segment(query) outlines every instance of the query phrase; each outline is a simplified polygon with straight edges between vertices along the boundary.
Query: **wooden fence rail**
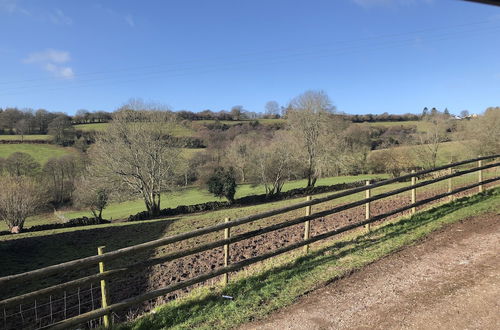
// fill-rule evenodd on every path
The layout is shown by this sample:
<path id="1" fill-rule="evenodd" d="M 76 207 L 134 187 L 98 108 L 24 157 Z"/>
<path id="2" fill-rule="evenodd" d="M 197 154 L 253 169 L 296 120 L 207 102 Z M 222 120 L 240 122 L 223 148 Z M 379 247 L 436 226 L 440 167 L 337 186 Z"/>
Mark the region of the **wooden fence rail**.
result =
<path id="1" fill-rule="evenodd" d="M 0 307 L 8 307 L 38 297 L 43 297 L 69 289 L 115 277 L 147 267 L 173 260 L 219 247 L 224 247 L 225 259 L 229 254 L 229 245 L 253 237 L 302 223 L 306 223 L 306 232 L 302 241 L 266 254 L 231 264 L 226 260 L 222 268 L 176 284 L 150 292 L 64 320 L 53 325 L 54 328 L 65 328 L 85 322 L 160 296 L 224 274 L 226 283 L 228 273 L 254 263 L 300 247 L 306 247 L 306 252 L 309 244 L 361 226 L 368 226 L 372 223 L 384 218 L 410 209 L 414 211 L 416 207 L 476 187 L 482 191 L 483 185 L 500 180 L 500 176 L 482 181 L 482 170 L 500 166 L 500 162 L 483 165 L 482 161 L 497 159 L 500 155 L 492 155 L 453 163 L 433 169 L 417 172 L 351 189 L 324 197 L 310 200 L 285 207 L 225 222 L 212 226 L 172 236 L 159 239 L 86 258 L 79 259 L 23 273 L 7 276 L 0 278 L 0 289 L 22 281 L 45 277 L 57 273 L 86 267 L 161 246 L 178 242 L 195 237 L 223 230 L 225 234 L 224 239 L 208 243 L 116 269 L 106 270 L 102 268 L 101 273 L 77 279 L 28 293 L 5 299 L 0 302 Z M 308 234 L 311 220 L 343 211 L 361 205 L 367 205 L 367 215 L 363 221 L 312 237 Z M 416 201 L 415 192 L 418 188 L 474 172 L 480 172 L 477 183 L 453 190 L 449 189 L 446 193 L 422 200 Z M 297 218 L 233 236 L 229 235 L 229 228 L 299 209 L 306 207 L 306 215 Z M 412 203 L 398 209 L 376 216 L 369 216 L 369 203 L 411 190 L 412 192 Z M 366 198 L 311 214 L 310 206 L 354 194 L 367 191 Z M 415 179 L 419 176 L 476 162 L 480 166 L 459 171 L 451 171 L 440 177 L 417 183 Z M 368 193 L 375 188 L 402 181 L 411 179 L 411 185 L 372 196 Z"/>

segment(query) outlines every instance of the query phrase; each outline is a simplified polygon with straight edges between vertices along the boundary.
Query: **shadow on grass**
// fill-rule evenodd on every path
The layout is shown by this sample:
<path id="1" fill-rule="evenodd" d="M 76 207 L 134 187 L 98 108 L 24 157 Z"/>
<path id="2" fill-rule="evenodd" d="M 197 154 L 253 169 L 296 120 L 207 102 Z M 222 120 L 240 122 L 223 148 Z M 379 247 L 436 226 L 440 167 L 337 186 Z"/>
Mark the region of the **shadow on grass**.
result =
<path id="1" fill-rule="evenodd" d="M 364 252 L 371 248 L 383 247 L 383 244 L 391 240 L 403 237 L 434 221 L 458 210 L 493 198 L 500 194 L 498 189 L 469 197 L 465 197 L 452 202 L 398 221 L 381 226 L 368 233 L 362 234 L 352 239 L 334 243 L 327 247 L 319 249 L 288 263 L 239 280 L 235 280 L 222 290 L 222 294 L 234 297 L 234 300 L 227 300 L 220 297 L 221 292 L 216 289 L 213 293 L 174 302 L 161 307 L 154 315 L 149 315 L 140 319 L 133 323 L 119 325 L 115 328 L 126 329 L 153 329 L 171 327 L 193 327 L 201 323 L 204 327 L 214 326 L 222 328 L 251 320 L 255 316 L 263 315 L 294 300 L 299 295 L 306 293 L 307 289 L 299 293 L 283 293 L 290 289 L 290 283 L 291 279 L 299 280 L 306 279 L 315 267 L 328 265 L 335 266 L 336 262 L 342 258 Z M 396 244 L 389 247 L 368 259 L 364 264 L 372 262 L 380 257 L 380 253 L 387 254 L 402 247 Z M 351 265 L 344 273 L 348 273 L 358 268 L 358 265 Z M 234 318 L 228 322 L 217 318 L 222 316 Z M 328 281 L 337 280 L 338 276 Z"/>

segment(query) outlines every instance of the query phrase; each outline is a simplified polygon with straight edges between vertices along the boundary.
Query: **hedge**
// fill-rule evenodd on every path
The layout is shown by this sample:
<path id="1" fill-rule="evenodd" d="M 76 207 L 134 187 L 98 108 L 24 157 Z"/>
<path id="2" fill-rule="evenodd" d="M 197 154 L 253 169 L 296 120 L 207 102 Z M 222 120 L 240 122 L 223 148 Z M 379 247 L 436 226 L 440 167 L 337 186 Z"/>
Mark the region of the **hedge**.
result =
<path id="1" fill-rule="evenodd" d="M 66 222 L 62 223 L 57 223 L 49 224 L 37 225 L 27 228 L 23 228 L 21 232 L 31 232 L 56 229 L 76 227 L 83 226 L 103 224 L 111 223 L 111 221 L 105 220 L 100 219 L 92 217 L 91 218 L 85 217 L 81 217 L 79 218 L 75 218 L 71 219 Z M 10 234 L 10 231 L 0 231 L 0 235 L 5 235 Z"/>
<path id="2" fill-rule="evenodd" d="M 173 216 L 184 214 L 188 214 L 206 211 L 211 211 L 235 207 L 239 207 L 294 198 L 309 195 L 348 189 L 365 185 L 365 181 L 356 181 L 358 182 L 336 184 L 325 186 L 319 186 L 311 188 L 298 188 L 294 189 L 274 195 L 263 194 L 246 196 L 235 200 L 233 204 L 226 201 L 201 203 L 202 204 L 186 205 L 181 205 L 174 208 L 168 208 L 162 209 L 156 218 L 160 217 Z M 133 221 L 148 220 L 152 218 L 147 211 L 143 211 L 129 216 L 127 221 Z"/>

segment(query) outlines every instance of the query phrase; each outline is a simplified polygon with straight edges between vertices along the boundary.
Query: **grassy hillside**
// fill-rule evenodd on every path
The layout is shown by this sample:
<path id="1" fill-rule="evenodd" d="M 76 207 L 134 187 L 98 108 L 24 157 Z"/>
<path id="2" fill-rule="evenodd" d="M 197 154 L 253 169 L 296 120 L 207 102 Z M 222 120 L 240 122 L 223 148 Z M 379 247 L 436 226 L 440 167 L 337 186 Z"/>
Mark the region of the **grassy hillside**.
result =
<path id="1" fill-rule="evenodd" d="M 162 206 L 163 208 L 202 203 L 212 201 L 222 200 L 213 196 L 206 189 L 190 188 L 186 188 L 181 190 L 169 193 L 162 194 Z M 107 219 L 111 219 L 115 220 L 128 217 L 128 216 L 146 210 L 142 199 L 133 200 L 117 203 L 111 203 L 103 212 L 103 217 Z M 388 176 L 384 175 L 361 175 L 359 176 L 343 176 L 339 177 L 325 178 L 318 180 L 318 185 L 327 185 L 379 178 L 384 178 Z M 265 193 L 265 188 L 261 185 L 254 186 L 249 184 L 239 185 L 236 194 L 236 198 L 257 194 L 261 194 Z M 61 221 L 52 214 L 38 215 L 27 219 L 25 226 L 27 227 L 35 225 L 58 222 Z M 92 216 L 90 212 L 86 210 L 81 211 L 60 211 L 67 219 L 84 216 Z M 286 183 L 283 189 L 285 191 L 306 186 L 306 180 L 297 180 Z"/>
<path id="2" fill-rule="evenodd" d="M 449 142 L 445 142 L 441 144 L 438 150 L 437 161 L 437 166 L 449 164 L 452 157 L 456 157 L 456 161 L 461 160 L 472 158 L 474 157 L 473 150 L 463 141 L 451 141 Z M 425 150 L 426 146 L 420 145 L 416 145 L 412 146 L 403 146 L 394 148 L 392 149 L 398 150 L 402 150 L 410 155 L 414 157 L 415 161 L 419 164 L 419 151 Z M 373 150 L 372 153 L 385 153 L 389 149 L 381 149 L 379 150 Z"/>
<path id="3" fill-rule="evenodd" d="M 78 152 L 72 148 L 66 148 L 58 146 L 45 144 L 0 144 L 0 157 L 6 158 L 11 154 L 15 152 L 22 152 L 27 153 L 34 157 L 41 165 L 45 164 L 50 158 L 55 157 L 59 157 L 68 154 Z"/>
<path id="4" fill-rule="evenodd" d="M 23 137 L 20 135 L 0 135 L 0 140 L 5 141 L 19 140 L 23 139 L 24 141 L 41 140 L 51 140 L 52 138 L 52 136 L 48 135 L 24 135 L 24 137 Z"/>
<path id="5" fill-rule="evenodd" d="M 423 132 L 427 131 L 427 130 L 430 125 L 430 123 L 425 121 L 389 121 L 387 122 L 368 122 L 358 123 L 358 125 L 361 125 L 373 127 L 387 127 L 416 126 L 418 132 Z"/>
<path id="6" fill-rule="evenodd" d="M 77 130 L 88 131 L 102 131 L 106 130 L 106 129 L 109 124 L 110 123 L 92 123 L 90 124 L 81 124 L 72 126 Z M 172 132 L 172 135 L 175 136 L 180 137 L 193 136 L 195 132 L 191 129 L 179 124 L 178 125 L 177 124 Z"/>

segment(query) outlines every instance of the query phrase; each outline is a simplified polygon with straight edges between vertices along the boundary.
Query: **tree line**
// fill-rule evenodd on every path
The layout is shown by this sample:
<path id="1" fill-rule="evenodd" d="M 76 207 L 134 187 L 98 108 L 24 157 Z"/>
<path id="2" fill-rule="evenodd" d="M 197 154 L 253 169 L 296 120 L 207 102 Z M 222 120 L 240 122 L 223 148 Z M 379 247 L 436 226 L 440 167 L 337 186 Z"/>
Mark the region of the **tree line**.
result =
<path id="1" fill-rule="evenodd" d="M 391 173 L 395 175 L 413 168 L 435 166 L 437 154 L 442 143 L 453 138 L 469 141 L 483 155 L 500 152 L 500 137 L 497 129 L 500 125 L 500 108 L 490 108 L 476 120 L 454 122 L 447 113 L 433 112 L 424 116 L 428 129 L 423 132 L 410 128 L 399 128 L 382 130 L 351 122 L 338 114 L 328 95 L 322 91 L 307 91 L 294 98 L 287 106 L 285 124 L 276 126 L 246 124 L 222 127 L 201 127 L 199 134 L 208 148 L 192 156 L 185 154 L 179 140 L 172 137 L 172 132 L 180 120 L 177 114 L 165 108 L 135 101 L 114 112 L 108 128 L 104 132 L 95 133 L 93 144 L 83 152 L 52 159 L 42 166 L 27 154 L 15 153 L 0 161 L 0 215 L 12 230 L 21 230 L 26 217 L 36 212 L 66 205 L 88 208 L 96 218 L 101 218 L 102 211 L 110 201 L 141 197 L 150 216 L 158 216 L 162 207 L 161 194 L 189 184 L 204 186 L 216 196 L 233 200 L 238 184 L 246 183 L 263 185 L 268 196 L 280 194 L 286 181 L 306 178 L 306 188 L 314 188 L 319 178 L 349 174 L 372 173 Z M 386 141 L 385 147 L 408 144 L 421 144 L 416 156 L 394 147 L 381 157 L 371 152 L 375 138 Z M 71 127 L 71 119 L 67 118 L 55 121 L 54 128 L 59 127 L 61 140 Z M 389 132 L 389 137 L 381 136 Z"/>

